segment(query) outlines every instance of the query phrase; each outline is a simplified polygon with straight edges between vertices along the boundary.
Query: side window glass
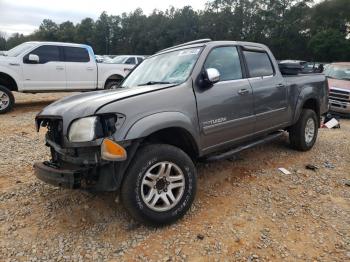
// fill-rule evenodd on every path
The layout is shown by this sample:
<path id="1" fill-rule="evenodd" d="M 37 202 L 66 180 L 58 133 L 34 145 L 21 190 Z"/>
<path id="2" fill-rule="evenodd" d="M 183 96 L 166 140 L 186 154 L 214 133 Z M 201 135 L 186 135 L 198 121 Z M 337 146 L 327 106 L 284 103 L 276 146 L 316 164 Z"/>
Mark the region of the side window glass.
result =
<path id="1" fill-rule="evenodd" d="M 88 52 L 87 49 L 79 47 L 64 47 L 65 61 L 68 62 L 88 62 L 90 61 L 90 57 Z"/>
<path id="2" fill-rule="evenodd" d="M 24 61 L 28 60 L 29 54 L 33 54 L 39 56 L 39 64 L 44 64 L 50 62 L 56 61 L 60 61 L 60 55 L 59 48 L 56 46 L 49 45 L 45 45 L 37 48 L 24 57 Z"/>
<path id="3" fill-rule="evenodd" d="M 242 79 L 242 73 L 240 61 L 238 53 L 237 48 L 232 46 L 228 46 L 226 47 L 218 47 L 212 50 L 208 56 L 204 65 L 204 69 L 213 68 L 217 69 L 220 73 L 220 81 L 225 81 L 229 80 Z"/>
<path id="4" fill-rule="evenodd" d="M 246 60 L 249 73 L 250 77 L 256 77 L 273 75 L 274 74 L 274 70 L 268 55 L 266 52 L 243 51 Z"/>
<path id="5" fill-rule="evenodd" d="M 140 63 L 144 60 L 143 59 L 142 57 L 138 57 L 137 59 L 139 64 Z"/>
<path id="6" fill-rule="evenodd" d="M 125 63 L 126 64 L 136 64 L 135 58 L 133 57 L 131 57 L 127 59 Z"/>

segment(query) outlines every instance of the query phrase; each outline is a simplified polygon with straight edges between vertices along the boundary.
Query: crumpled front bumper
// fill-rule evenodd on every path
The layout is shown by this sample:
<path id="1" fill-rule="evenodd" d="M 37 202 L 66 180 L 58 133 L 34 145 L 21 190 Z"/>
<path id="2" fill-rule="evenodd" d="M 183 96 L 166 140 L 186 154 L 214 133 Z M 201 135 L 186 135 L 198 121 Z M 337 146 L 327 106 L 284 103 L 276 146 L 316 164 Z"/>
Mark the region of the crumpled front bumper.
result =
<path id="1" fill-rule="evenodd" d="M 49 140 L 47 140 L 47 144 L 51 149 L 51 161 L 40 162 L 34 163 L 34 173 L 37 178 L 51 185 L 72 189 L 88 189 L 94 191 L 101 191 L 108 192 L 118 190 L 121 184 L 125 172 L 139 145 L 139 141 L 134 141 L 133 143 L 129 143 L 126 149 L 128 157 L 125 161 L 116 162 L 103 160 L 100 156 L 100 148 L 95 146 L 91 147 L 71 148 L 63 148 Z"/>
<path id="2" fill-rule="evenodd" d="M 41 180 L 49 184 L 56 186 L 65 188 L 74 189 L 81 188 L 82 184 L 82 178 L 88 173 L 88 169 L 67 169 L 61 168 L 49 162 L 36 162 L 34 165 L 34 172 L 36 177 Z"/>

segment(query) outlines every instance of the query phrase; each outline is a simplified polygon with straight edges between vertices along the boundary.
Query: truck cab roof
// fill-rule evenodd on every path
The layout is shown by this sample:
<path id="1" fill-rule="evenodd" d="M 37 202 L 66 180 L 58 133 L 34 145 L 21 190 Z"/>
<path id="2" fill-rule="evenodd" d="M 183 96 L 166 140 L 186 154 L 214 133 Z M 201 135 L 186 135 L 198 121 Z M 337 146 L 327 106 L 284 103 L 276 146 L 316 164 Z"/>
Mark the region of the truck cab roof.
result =
<path id="1" fill-rule="evenodd" d="M 44 45 L 42 44 L 49 45 L 65 46 L 86 47 L 90 48 L 90 46 L 85 44 L 70 43 L 66 42 L 61 42 L 45 41 L 29 41 L 24 43 L 29 43 L 39 45 Z"/>
<path id="2" fill-rule="evenodd" d="M 231 45 L 239 45 L 247 49 L 254 49 L 255 51 L 262 50 L 260 51 L 268 50 L 268 49 L 265 45 L 258 43 L 253 42 L 237 41 L 224 41 L 226 40 L 220 41 L 213 41 L 210 39 L 201 39 L 199 40 L 192 41 L 182 44 L 178 45 L 161 50 L 155 54 L 155 55 L 171 51 L 175 51 L 175 50 L 200 47 L 206 46 L 210 46 Z"/>

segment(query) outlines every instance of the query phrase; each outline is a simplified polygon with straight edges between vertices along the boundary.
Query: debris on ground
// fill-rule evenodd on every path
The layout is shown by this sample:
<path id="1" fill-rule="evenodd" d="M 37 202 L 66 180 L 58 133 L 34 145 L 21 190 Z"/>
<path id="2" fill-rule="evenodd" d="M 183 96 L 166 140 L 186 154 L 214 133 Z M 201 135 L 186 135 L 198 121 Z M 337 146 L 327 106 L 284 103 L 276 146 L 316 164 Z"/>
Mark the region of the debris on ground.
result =
<path id="1" fill-rule="evenodd" d="M 326 123 L 325 124 L 326 127 L 330 129 L 333 128 L 340 128 L 340 125 L 338 121 L 334 118 L 331 119 L 331 120 Z"/>
<path id="2" fill-rule="evenodd" d="M 333 169 L 335 168 L 335 165 L 331 163 L 330 164 L 327 160 L 324 164 L 325 169 L 326 168 Z"/>
<path id="3" fill-rule="evenodd" d="M 335 128 L 340 128 L 339 118 L 338 117 L 334 117 L 332 114 L 328 113 L 325 117 L 324 121 L 322 122 L 325 123 L 321 126 L 324 128 L 330 128 L 328 129 Z"/>
<path id="4" fill-rule="evenodd" d="M 200 234 L 198 234 L 197 237 L 197 239 L 202 240 L 204 239 L 204 235 Z"/>
<path id="5" fill-rule="evenodd" d="M 304 167 L 307 169 L 315 171 L 318 169 L 318 166 L 312 164 L 308 164 Z"/>
<path id="6" fill-rule="evenodd" d="M 278 168 L 279 171 L 286 175 L 291 175 L 291 172 L 284 168 Z"/>

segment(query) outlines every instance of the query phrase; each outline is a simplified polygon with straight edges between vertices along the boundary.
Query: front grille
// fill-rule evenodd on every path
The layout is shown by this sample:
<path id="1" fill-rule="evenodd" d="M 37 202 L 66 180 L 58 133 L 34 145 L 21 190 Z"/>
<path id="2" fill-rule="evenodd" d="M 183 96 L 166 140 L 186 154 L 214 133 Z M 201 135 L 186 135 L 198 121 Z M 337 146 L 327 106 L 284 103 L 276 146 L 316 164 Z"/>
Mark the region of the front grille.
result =
<path id="1" fill-rule="evenodd" d="M 329 95 L 329 99 L 332 100 L 341 102 L 350 103 L 350 91 L 337 89 L 331 88 L 330 91 Z"/>

